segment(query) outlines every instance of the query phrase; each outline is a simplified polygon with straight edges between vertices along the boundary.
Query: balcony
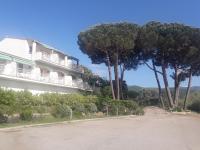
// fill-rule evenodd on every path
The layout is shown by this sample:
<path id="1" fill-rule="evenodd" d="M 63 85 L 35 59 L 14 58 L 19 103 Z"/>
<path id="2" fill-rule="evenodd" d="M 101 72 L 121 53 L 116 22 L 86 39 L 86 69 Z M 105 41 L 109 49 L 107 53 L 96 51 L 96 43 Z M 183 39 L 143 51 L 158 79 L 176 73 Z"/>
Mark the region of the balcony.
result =
<path id="1" fill-rule="evenodd" d="M 47 76 L 41 76 L 37 78 L 33 78 L 31 72 L 31 70 L 22 68 L 17 68 L 16 73 L 11 75 L 12 74 L 6 74 L 4 71 L 4 65 L 0 65 L 0 75 L 3 75 L 5 77 L 9 77 L 11 79 L 15 79 L 20 78 L 21 80 L 25 80 L 31 82 L 31 81 L 34 82 L 45 83 L 59 86 L 63 86 L 67 87 L 76 88 L 87 90 L 91 90 L 91 89 L 88 85 L 87 83 L 81 82 L 78 80 L 74 80 L 73 79 L 72 84 L 69 84 L 65 83 L 64 76 L 63 78 L 59 77 L 59 78 L 55 80 L 49 78 L 51 77 Z"/>
<path id="2" fill-rule="evenodd" d="M 31 70 L 21 68 L 17 68 L 16 75 L 17 77 L 22 78 L 31 79 Z"/>
<path id="3" fill-rule="evenodd" d="M 4 64 L 0 64 L 0 74 L 3 74 L 5 66 Z"/>
<path id="4" fill-rule="evenodd" d="M 65 60 L 63 59 L 57 58 L 59 59 L 53 59 L 51 58 L 51 54 L 43 52 L 37 52 L 36 55 L 36 60 L 45 61 L 43 62 L 49 63 L 53 65 L 55 65 L 59 67 L 63 67 L 62 68 L 78 72 L 83 73 L 84 73 L 82 67 L 79 66 L 73 63 L 71 64 L 65 65 Z"/>
<path id="5" fill-rule="evenodd" d="M 84 87 L 83 88 L 83 83 L 75 80 L 73 80 L 72 85 L 74 87 L 79 87 L 83 89 Z"/>

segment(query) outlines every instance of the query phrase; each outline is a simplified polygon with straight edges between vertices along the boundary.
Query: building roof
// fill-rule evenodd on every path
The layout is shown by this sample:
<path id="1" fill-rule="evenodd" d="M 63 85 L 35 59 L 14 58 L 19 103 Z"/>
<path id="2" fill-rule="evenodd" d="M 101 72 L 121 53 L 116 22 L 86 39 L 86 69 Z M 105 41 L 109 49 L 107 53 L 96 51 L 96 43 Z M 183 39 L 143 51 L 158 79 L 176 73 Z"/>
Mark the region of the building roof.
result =
<path id="1" fill-rule="evenodd" d="M 77 61 L 79 61 L 79 59 L 69 55 L 53 47 L 43 43 L 37 40 L 36 40 L 29 38 L 19 38 L 6 36 L 5 38 L 16 39 L 25 40 L 29 43 L 35 42 L 39 44 L 48 49 L 50 49 L 62 54 L 69 57 L 69 58 L 73 59 Z"/>

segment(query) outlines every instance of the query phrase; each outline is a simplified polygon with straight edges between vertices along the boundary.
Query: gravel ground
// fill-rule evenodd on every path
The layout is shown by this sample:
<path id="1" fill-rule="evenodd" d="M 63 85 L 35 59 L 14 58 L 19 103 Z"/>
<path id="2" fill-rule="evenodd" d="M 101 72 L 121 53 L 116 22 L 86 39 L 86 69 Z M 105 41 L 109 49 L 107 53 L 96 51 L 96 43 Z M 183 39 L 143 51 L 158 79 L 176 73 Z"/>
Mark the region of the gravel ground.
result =
<path id="1" fill-rule="evenodd" d="M 145 108 L 145 115 L 143 116 L 130 117 L 117 119 L 105 119 L 101 120 L 80 122 L 47 126 L 40 126 L 27 128 L 6 130 L 7 131 L 0 131 L 0 150 L 200 150 L 200 115 L 189 114 L 185 115 L 180 115 L 169 113 L 154 107 Z"/>

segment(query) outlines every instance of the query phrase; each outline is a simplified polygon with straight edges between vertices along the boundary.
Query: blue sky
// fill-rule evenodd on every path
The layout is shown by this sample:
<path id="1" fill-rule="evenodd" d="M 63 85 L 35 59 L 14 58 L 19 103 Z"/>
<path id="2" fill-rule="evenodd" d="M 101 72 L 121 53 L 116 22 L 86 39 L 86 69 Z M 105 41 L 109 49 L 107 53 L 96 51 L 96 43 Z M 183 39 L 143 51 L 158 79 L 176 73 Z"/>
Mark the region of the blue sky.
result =
<path id="1" fill-rule="evenodd" d="M 127 21 L 141 24 L 154 20 L 164 22 L 178 22 L 197 27 L 200 27 L 200 1 L 198 0 L 70 0 L 0 0 L 1 3 L 0 8 L 0 37 L 1 39 L 6 36 L 28 38 L 36 39 L 42 42 L 57 48 L 80 59 L 80 62 L 90 68 L 95 72 L 103 76 L 107 76 L 107 71 L 104 65 L 93 65 L 86 55 L 82 54 L 77 45 L 77 36 L 79 32 L 84 30 L 93 25 L 101 23 L 105 23 L 123 21 Z M 148 87 L 152 87 L 156 86 L 154 75 L 150 70 L 143 66 L 136 71 L 132 71 L 126 72 L 125 78 L 129 85 L 138 85 Z M 200 78 L 194 78 L 193 85 L 200 85 Z M 169 85 L 173 85 L 171 79 Z M 181 85 L 185 86 L 186 82 Z"/>

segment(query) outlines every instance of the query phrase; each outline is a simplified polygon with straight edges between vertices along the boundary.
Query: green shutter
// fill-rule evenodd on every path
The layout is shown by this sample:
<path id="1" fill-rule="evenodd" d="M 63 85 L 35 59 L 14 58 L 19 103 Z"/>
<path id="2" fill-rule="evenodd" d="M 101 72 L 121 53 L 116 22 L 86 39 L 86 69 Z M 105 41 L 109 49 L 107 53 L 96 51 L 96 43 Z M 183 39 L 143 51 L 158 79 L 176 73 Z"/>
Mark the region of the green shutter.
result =
<path id="1" fill-rule="evenodd" d="M 27 60 L 18 58 L 14 58 L 14 61 L 18 63 L 29 65 L 33 65 L 33 62 L 31 60 Z"/>
<path id="2" fill-rule="evenodd" d="M 12 58 L 11 57 L 4 54 L 1 54 L 0 52 L 0 59 L 3 60 L 10 60 L 11 62 Z"/>

